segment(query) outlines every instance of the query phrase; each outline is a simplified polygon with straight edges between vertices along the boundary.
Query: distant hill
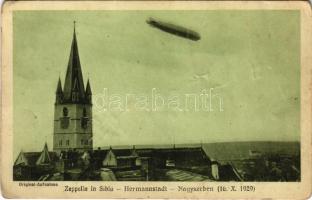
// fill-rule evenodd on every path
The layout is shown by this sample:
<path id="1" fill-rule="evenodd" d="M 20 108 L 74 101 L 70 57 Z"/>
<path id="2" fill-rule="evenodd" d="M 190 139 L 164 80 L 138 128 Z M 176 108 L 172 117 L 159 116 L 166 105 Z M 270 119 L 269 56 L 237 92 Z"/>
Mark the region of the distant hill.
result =
<path id="1" fill-rule="evenodd" d="M 208 156 L 217 160 L 232 160 L 249 157 L 249 150 L 254 150 L 258 151 L 262 153 L 276 153 L 287 154 L 292 155 L 300 153 L 300 142 L 226 142 L 224 143 L 213 143 L 203 144 L 203 148 Z"/>

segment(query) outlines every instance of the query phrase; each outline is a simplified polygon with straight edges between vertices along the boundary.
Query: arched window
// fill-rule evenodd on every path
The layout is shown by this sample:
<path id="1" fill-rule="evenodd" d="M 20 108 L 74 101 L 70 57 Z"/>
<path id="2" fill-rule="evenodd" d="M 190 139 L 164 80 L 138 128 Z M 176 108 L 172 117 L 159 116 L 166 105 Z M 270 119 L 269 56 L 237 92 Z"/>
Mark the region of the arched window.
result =
<path id="1" fill-rule="evenodd" d="M 67 117 L 68 115 L 68 109 L 69 108 L 65 107 L 63 109 L 63 116 Z"/>
<path id="2" fill-rule="evenodd" d="M 72 101 L 75 102 L 79 101 L 79 96 L 78 92 L 72 92 Z"/>
<path id="3" fill-rule="evenodd" d="M 63 117 L 60 118 L 60 122 L 61 122 L 60 124 L 62 129 L 64 129 L 68 128 L 69 124 L 69 120 L 70 122 L 68 115 L 69 112 L 67 107 L 64 107 L 63 110 Z"/>
<path id="4" fill-rule="evenodd" d="M 88 127 L 88 119 L 87 114 L 87 110 L 84 106 L 83 111 L 83 117 L 81 119 L 81 126 L 84 130 L 85 129 Z"/>
<path id="5" fill-rule="evenodd" d="M 87 117 L 87 111 L 85 107 L 83 109 L 83 117 Z"/>

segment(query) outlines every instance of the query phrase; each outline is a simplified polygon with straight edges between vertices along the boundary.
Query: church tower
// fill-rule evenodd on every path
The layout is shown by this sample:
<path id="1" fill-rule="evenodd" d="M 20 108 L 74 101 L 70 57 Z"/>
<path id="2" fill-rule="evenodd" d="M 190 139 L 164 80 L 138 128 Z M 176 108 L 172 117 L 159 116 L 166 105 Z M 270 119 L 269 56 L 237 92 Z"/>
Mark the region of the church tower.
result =
<path id="1" fill-rule="evenodd" d="M 72 38 L 71 50 L 68 63 L 64 86 L 63 89 L 60 78 L 57 83 L 54 117 L 53 150 L 57 152 L 77 149 L 75 150 L 79 151 L 92 150 L 93 145 L 92 142 L 92 95 L 89 79 L 87 82 L 86 87 L 84 87 L 83 77 L 80 62 L 75 28 L 74 26 L 73 40 Z"/>

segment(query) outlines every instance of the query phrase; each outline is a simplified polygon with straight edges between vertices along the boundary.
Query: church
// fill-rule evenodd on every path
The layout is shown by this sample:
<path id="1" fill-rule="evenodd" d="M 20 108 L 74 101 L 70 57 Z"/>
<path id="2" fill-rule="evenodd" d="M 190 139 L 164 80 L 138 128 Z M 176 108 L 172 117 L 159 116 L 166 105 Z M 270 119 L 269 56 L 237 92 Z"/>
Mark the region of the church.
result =
<path id="1" fill-rule="evenodd" d="M 158 148 L 154 147 L 146 148 L 135 148 L 137 147 L 119 149 L 110 147 L 105 149 L 97 148 L 93 149 L 92 110 L 92 98 L 91 85 L 89 80 L 84 84 L 82 69 L 80 62 L 76 32 L 74 26 L 73 36 L 64 84 L 63 87 L 60 77 L 56 88 L 54 112 L 53 151 L 49 151 L 47 143 L 41 152 L 20 152 L 14 163 L 13 170 L 13 179 L 23 181 L 82 181 L 86 180 L 93 181 L 164 181 L 241 181 L 242 179 L 237 171 L 233 166 L 228 164 L 223 165 L 209 158 L 202 146 L 196 147 L 176 147 Z"/>
<path id="2" fill-rule="evenodd" d="M 85 87 L 84 83 L 81 66 L 79 57 L 77 41 L 75 27 L 74 32 L 65 80 L 63 89 L 60 78 L 59 79 L 56 91 L 56 95 L 54 113 L 54 122 L 53 145 L 53 150 L 56 152 L 66 151 L 73 149 L 80 151 L 92 150 L 93 145 L 92 140 L 92 94 L 89 79 Z"/>

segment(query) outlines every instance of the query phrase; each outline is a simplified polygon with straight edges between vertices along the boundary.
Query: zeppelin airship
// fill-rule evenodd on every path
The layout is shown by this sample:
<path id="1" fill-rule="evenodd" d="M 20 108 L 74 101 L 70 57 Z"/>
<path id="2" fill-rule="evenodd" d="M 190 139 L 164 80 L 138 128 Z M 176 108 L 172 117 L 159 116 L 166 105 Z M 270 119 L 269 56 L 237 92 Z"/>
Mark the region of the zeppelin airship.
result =
<path id="1" fill-rule="evenodd" d="M 165 22 L 162 22 L 158 20 L 152 19 L 154 18 L 149 18 L 146 22 L 153 27 L 157 28 L 168 33 L 173 34 L 177 36 L 181 37 L 195 41 L 197 41 L 200 39 L 200 35 L 196 32 L 194 31 L 181 26 L 180 26 Z"/>

